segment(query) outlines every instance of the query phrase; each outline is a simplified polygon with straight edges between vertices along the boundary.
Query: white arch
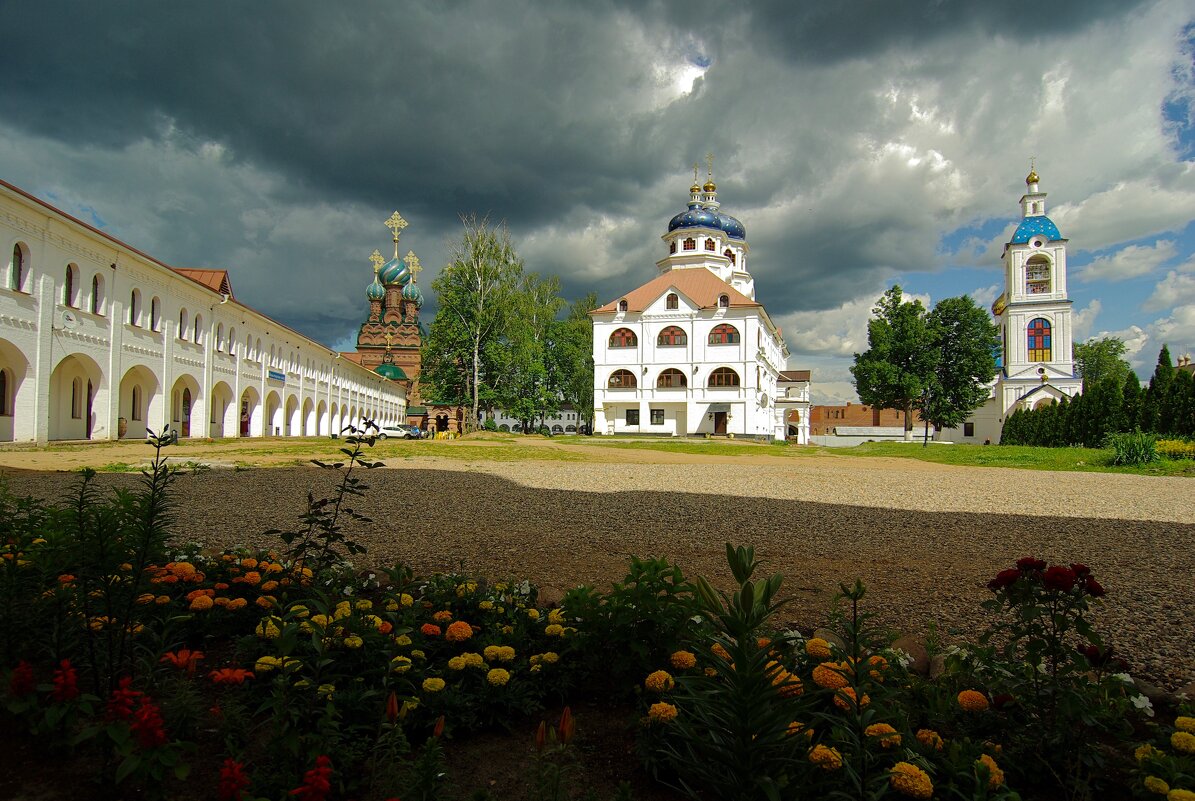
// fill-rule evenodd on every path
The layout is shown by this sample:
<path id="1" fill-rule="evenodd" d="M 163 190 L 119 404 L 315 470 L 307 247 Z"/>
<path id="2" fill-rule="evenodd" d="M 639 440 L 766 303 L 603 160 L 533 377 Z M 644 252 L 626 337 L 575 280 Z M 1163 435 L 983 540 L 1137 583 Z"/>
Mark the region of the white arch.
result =
<path id="1" fill-rule="evenodd" d="M 327 436 L 330 434 L 331 426 L 326 402 L 322 400 L 318 403 L 316 410 L 316 434 L 320 436 Z"/>
<path id="2" fill-rule="evenodd" d="M 124 420 L 125 432 L 123 439 L 145 439 L 149 428 L 158 428 L 158 422 L 162 417 L 162 401 L 161 384 L 157 375 L 146 365 L 134 365 L 126 371 L 120 382 L 118 398 L 118 416 Z"/>
<path id="3" fill-rule="evenodd" d="M 278 436 L 283 434 L 283 411 L 281 398 L 279 394 L 276 390 L 270 390 L 267 395 L 265 406 L 265 419 L 267 427 L 266 436 Z"/>
<path id="4" fill-rule="evenodd" d="M 261 407 L 260 396 L 256 388 L 249 385 L 242 394 L 238 409 L 239 422 L 236 430 L 238 436 L 247 437 L 245 436 L 258 437 L 263 436 L 263 412 Z"/>
<path id="5" fill-rule="evenodd" d="M 191 425 L 193 419 L 202 416 L 195 413 L 200 408 L 203 400 L 198 380 L 187 372 L 178 377 L 171 391 L 171 408 L 170 423 L 172 430 L 177 430 L 179 437 L 206 437 L 206 432 L 200 431 Z"/>
<path id="6" fill-rule="evenodd" d="M 302 403 L 301 424 L 301 431 L 303 436 L 315 436 L 317 432 L 314 405 L 311 398 L 305 398 Z"/>
<path id="7" fill-rule="evenodd" d="M 0 339 L 0 368 L 5 374 L 3 406 L 0 410 L 0 441 L 13 441 L 19 434 L 21 439 L 31 439 L 33 416 L 36 407 L 35 388 L 31 382 L 25 382 L 29 367 L 28 362 L 20 350 L 10 342 Z"/>
<path id="8" fill-rule="evenodd" d="M 283 433 L 286 436 L 301 436 L 301 423 L 298 398 L 295 394 L 291 394 L 286 397 L 285 416 L 285 427 Z"/>
<path id="9" fill-rule="evenodd" d="M 232 389 L 225 381 L 218 381 L 212 386 L 210 396 L 209 435 L 214 438 L 221 438 L 236 435 L 239 416 L 239 407 L 235 403 Z"/>
<path id="10" fill-rule="evenodd" d="M 51 375 L 49 413 L 49 439 L 56 440 L 79 439 L 91 439 L 100 434 L 107 436 L 107 432 L 102 430 L 100 411 L 108 407 L 108 388 L 102 369 L 91 357 L 80 353 L 71 353 L 59 360 Z"/>

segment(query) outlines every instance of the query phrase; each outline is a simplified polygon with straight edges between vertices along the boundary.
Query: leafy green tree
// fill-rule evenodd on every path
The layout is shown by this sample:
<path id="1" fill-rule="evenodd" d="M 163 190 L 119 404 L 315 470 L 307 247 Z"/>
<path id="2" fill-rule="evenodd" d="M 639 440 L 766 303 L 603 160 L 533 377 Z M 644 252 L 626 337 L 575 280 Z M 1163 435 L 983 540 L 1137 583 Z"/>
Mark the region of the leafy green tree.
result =
<path id="1" fill-rule="evenodd" d="M 941 300 L 928 315 L 927 322 L 932 350 L 936 351 L 933 368 L 923 394 L 915 403 L 928 427 L 931 423 L 937 430 L 961 425 L 970 414 L 988 400 L 990 392 L 986 384 L 994 378 L 996 372 L 994 353 L 999 344 L 999 330 L 992 322 L 986 311 L 975 304 L 968 295 Z"/>
<path id="2" fill-rule="evenodd" d="M 878 408 L 891 408 L 903 411 L 905 439 L 912 440 L 913 410 L 931 383 L 938 353 L 934 346 L 925 308 L 919 300 L 905 302 L 898 284 L 885 292 L 872 311 L 874 316 L 868 323 L 868 350 L 862 354 L 856 353 L 851 370 L 857 392 L 862 402 Z"/>
<path id="3" fill-rule="evenodd" d="M 537 416 L 541 423 L 547 415 L 555 414 L 560 405 L 560 394 L 550 367 L 551 337 L 557 315 L 564 303 L 559 296 L 559 279 L 555 276 L 543 278 L 534 273 L 523 276 L 517 289 L 511 296 L 511 310 L 504 333 L 509 355 L 505 365 L 506 374 L 500 398 L 506 412 L 521 421 L 525 432 L 536 429 L 532 424 Z"/>
<path id="4" fill-rule="evenodd" d="M 577 410 L 579 420 L 583 420 L 591 431 L 593 420 L 594 377 L 593 346 L 593 326 L 589 312 L 598 307 L 597 294 L 592 292 L 571 304 L 568 315 L 562 320 L 557 321 L 552 335 L 553 345 L 551 350 L 558 386 L 565 403 L 570 404 Z"/>
<path id="5" fill-rule="evenodd" d="M 1077 375 L 1083 379 L 1083 391 L 1087 392 L 1089 388 L 1105 380 L 1115 381 L 1118 386 L 1122 385 L 1125 377 L 1132 371 L 1129 363 L 1123 358 L 1126 352 L 1126 344 L 1116 337 L 1102 337 L 1073 345 L 1073 359 Z"/>

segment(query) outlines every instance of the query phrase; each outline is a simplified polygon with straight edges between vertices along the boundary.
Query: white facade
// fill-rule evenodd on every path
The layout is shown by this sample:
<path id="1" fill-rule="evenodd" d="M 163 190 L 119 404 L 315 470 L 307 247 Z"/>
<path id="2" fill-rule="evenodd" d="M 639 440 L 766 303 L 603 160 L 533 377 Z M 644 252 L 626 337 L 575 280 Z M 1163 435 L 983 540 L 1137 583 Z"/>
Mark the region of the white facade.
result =
<path id="1" fill-rule="evenodd" d="M 804 371 L 781 371 L 777 384 L 778 395 L 775 403 L 787 422 L 786 434 L 789 441 L 804 445 L 810 443 L 811 371 Z"/>
<path id="2" fill-rule="evenodd" d="M 147 429 L 161 431 L 167 424 L 183 437 L 325 436 L 368 418 L 388 424 L 405 420 L 405 389 L 235 300 L 223 271 L 177 271 L 0 180 L 0 249 L 8 263 L 0 283 L 0 441 L 144 439 Z"/>
<path id="3" fill-rule="evenodd" d="M 556 414 L 547 416 L 542 420 L 537 416 L 533 422 L 533 431 L 537 431 L 540 425 L 547 426 L 552 434 L 573 434 L 586 424 L 577 411 L 570 406 L 564 406 Z M 508 415 L 506 411 L 501 409 L 495 409 L 493 415 L 494 421 L 500 431 L 507 431 L 522 432 L 522 421 Z"/>
<path id="4" fill-rule="evenodd" d="M 712 179 L 703 186 L 693 184 L 688 210 L 674 217 L 663 239 L 669 254 L 656 263 L 660 273 L 655 279 L 591 313 L 594 323 L 595 401 L 595 434 L 726 435 L 784 439 L 787 429 L 785 414 L 791 406 L 777 404 L 777 381 L 789 355 L 781 334 L 754 296 L 754 281 L 746 267 L 749 249 L 741 222 L 720 212 Z"/>
<path id="5" fill-rule="evenodd" d="M 1029 409 L 1081 394 L 1082 380 L 1075 375 L 1072 357 L 1073 332 L 1071 302 L 1067 295 L 1067 242 L 1045 213 L 1046 192 L 1041 192 L 1035 170 L 1026 178 L 1027 192 L 1019 199 L 1023 218 L 1003 253 L 1006 288 L 991 308 L 1001 336 L 1002 350 L 989 401 L 975 412 L 962 428 L 944 430 L 944 438 L 957 442 L 999 443 L 1003 422 L 1018 408 Z"/>

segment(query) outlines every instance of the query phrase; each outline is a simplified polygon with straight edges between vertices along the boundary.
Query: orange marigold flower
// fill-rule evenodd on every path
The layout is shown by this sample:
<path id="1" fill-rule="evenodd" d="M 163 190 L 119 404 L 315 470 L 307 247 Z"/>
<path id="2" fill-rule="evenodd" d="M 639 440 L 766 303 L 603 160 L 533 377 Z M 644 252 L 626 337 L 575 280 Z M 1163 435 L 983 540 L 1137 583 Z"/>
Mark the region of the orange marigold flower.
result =
<path id="1" fill-rule="evenodd" d="M 449 625 L 444 635 L 446 640 L 452 642 L 460 642 L 468 639 L 473 636 L 473 629 L 469 624 L 463 621 L 455 621 Z"/>
<path id="2" fill-rule="evenodd" d="M 931 798 L 933 794 L 933 785 L 928 775 L 925 771 L 910 763 L 901 761 L 895 764 L 890 773 L 890 785 L 899 792 L 912 798 L 925 799 Z"/>
<path id="3" fill-rule="evenodd" d="M 957 697 L 957 702 L 961 709 L 968 712 L 981 712 L 989 709 L 989 702 L 985 695 L 977 691 L 968 689 L 960 692 Z"/>
<path id="4" fill-rule="evenodd" d="M 213 590 L 220 591 L 228 589 L 229 585 L 225 582 L 217 582 L 213 584 Z"/>
<path id="5" fill-rule="evenodd" d="M 171 597 L 167 595 L 160 595 L 155 597 L 154 602 L 157 605 L 163 605 L 167 604 L 171 602 Z"/>
<path id="6" fill-rule="evenodd" d="M 421 633 L 430 637 L 439 636 L 441 633 L 441 629 L 439 626 L 429 623 L 424 623 L 420 629 Z"/>
<path id="7" fill-rule="evenodd" d="M 247 600 L 243 598 L 237 598 L 229 601 L 226 609 L 233 610 L 237 610 L 246 607 L 248 604 Z"/>
<path id="8" fill-rule="evenodd" d="M 720 643 L 714 643 L 710 649 L 712 653 L 720 658 L 729 662 L 731 659 L 730 655 Z"/>
<path id="9" fill-rule="evenodd" d="M 193 611 L 202 611 L 211 609 L 214 604 L 213 600 L 210 596 L 202 595 L 194 598 L 191 602 L 189 608 Z"/>
<path id="10" fill-rule="evenodd" d="M 786 735 L 789 736 L 794 736 L 803 733 L 807 738 L 811 739 L 814 735 L 814 731 L 811 727 L 807 727 L 804 723 L 797 721 L 791 721 L 787 728 Z"/>
<path id="11" fill-rule="evenodd" d="M 205 595 L 213 598 L 215 591 L 211 589 L 196 589 L 188 593 L 185 597 L 188 602 L 192 601 L 196 598 Z"/>
<path id="12" fill-rule="evenodd" d="M 76 576 L 68 573 L 58 575 L 57 579 L 60 584 L 69 584 L 76 581 Z"/>
<path id="13" fill-rule="evenodd" d="M 137 597 L 135 602 L 139 605 L 153 604 L 156 601 L 154 593 L 143 593 Z"/>
<path id="14" fill-rule="evenodd" d="M 218 606 L 228 608 L 231 602 L 231 599 L 221 596 L 213 599 L 215 605 Z"/>
<path id="15" fill-rule="evenodd" d="M 881 746 L 886 749 L 901 745 L 901 736 L 891 725 L 884 723 L 877 723 L 865 727 L 865 733 L 867 736 L 877 738 Z"/>
<path id="16" fill-rule="evenodd" d="M 183 578 L 196 574 L 196 568 L 190 562 L 178 562 L 176 563 L 170 563 L 166 566 L 176 577 Z"/>
<path id="17" fill-rule="evenodd" d="M 813 638 L 805 642 L 805 650 L 808 655 L 816 659 L 823 660 L 829 659 L 832 655 L 829 642 L 822 638 Z"/>
<path id="18" fill-rule="evenodd" d="M 931 729 L 919 729 L 915 736 L 918 741 L 924 745 L 939 751 L 943 749 L 944 745 L 944 740 L 937 732 Z"/>
<path id="19" fill-rule="evenodd" d="M 865 707 L 870 703 L 870 697 L 865 693 L 858 697 L 853 687 L 844 687 L 836 690 L 834 700 L 834 704 L 845 711 L 851 711 L 856 705 L 860 708 Z"/>
<path id="20" fill-rule="evenodd" d="M 988 771 L 988 788 L 995 789 L 1004 783 L 1004 774 L 992 757 L 986 754 L 982 754 L 976 762 L 976 765 L 984 765 Z"/>
<path id="21" fill-rule="evenodd" d="M 649 690 L 659 693 L 665 692 L 671 690 L 675 685 L 673 678 L 667 671 L 659 670 L 648 675 L 645 681 L 645 687 Z"/>
<path id="22" fill-rule="evenodd" d="M 678 714 L 678 710 L 674 705 L 663 702 L 658 702 L 651 705 L 648 712 L 649 721 L 656 723 L 667 723 L 675 719 Z"/>
<path id="23" fill-rule="evenodd" d="M 257 585 L 261 580 L 260 572 L 250 571 L 245 574 L 242 578 L 243 582 L 252 585 Z"/>
<path id="24" fill-rule="evenodd" d="M 670 657 L 670 663 L 673 668 L 679 670 L 685 670 L 693 668 L 696 664 L 696 658 L 694 654 L 688 651 L 681 650 L 673 653 Z"/>
<path id="25" fill-rule="evenodd" d="M 241 566 L 248 570 L 252 570 L 258 567 L 258 561 L 254 558 L 248 557 L 241 560 Z"/>
<path id="26" fill-rule="evenodd" d="M 808 758 L 814 764 L 827 771 L 832 771 L 841 768 L 843 763 L 841 754 L 837 749 L 819 744 L 814 747 L 809 753 Z"/>
<path id="27" fill-rule="evenodd" d="M 270 580 L 262 583 L 260 587 L 262 592 L 271 592 L 277 589 L 279 585 L 279 582 L 275 580 Z"/>
<path id="28" fill-rule="evenodd" d="M 439 623 L 445 623 L 453 619 L 453 615 L 451 611 L 443 610 L 437 612 L 432 615 L 432 619 Z"/>
<path id="29" fill-rule="evenodd" d="M 814 682 L 825 689 L 837 689 L 846 687 L 849 683 L 844 674 L 847 672 L 846 663 L 830 662 L 824 662 L 813 669 L 812 676 Z"/>
<path id="30" fill-rule="evenodd" d="M 768 648 L 771 644 L 770 638 L 765 637 L 761 637 L 757 639 L 757 647 L 761 649 Z"/>
<path id="31" fill-rule="evenodd" d="M 868 663 L 872 669 L 870 671 L 871 678 L 877 681 L 882 682 L 884 678 L 884 672 L 888 670 L 889 664 L 885 657 L 878 655 L 873 655 L 868 659 Z"/>

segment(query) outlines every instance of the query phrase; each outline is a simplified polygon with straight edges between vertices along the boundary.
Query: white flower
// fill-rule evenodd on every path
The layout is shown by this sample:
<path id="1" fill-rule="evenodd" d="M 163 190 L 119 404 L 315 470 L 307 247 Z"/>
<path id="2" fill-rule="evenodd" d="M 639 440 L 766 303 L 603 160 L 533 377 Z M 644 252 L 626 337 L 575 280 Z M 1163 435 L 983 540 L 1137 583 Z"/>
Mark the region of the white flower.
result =
<path id="1" fill-rule="evenodd" d="M 893 648 L 891 651 L 894 660 L 898 662 L 902 669 L 907 668 L 913 661 L 913 657 L 907 652 L 898 648 Z"/>
<path id="2" fill-rule="evenodd" d="M 1131 701 L 1134 707 L 1144 712 L 1147 716 L 1152 717 L 1154 716 L 1154 712 L 1151 701 L 1144 695 L 1137 695 L 1131 698 Z"/>
<path id="3" fill-rule="evenodd" d="M 1111 679 L 1115 679 L 1125 684 L 1134 684 L 1132 677 L 1127 673 L 1117 673 L 1111 675 Z"/>

